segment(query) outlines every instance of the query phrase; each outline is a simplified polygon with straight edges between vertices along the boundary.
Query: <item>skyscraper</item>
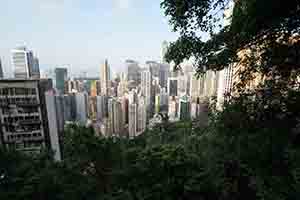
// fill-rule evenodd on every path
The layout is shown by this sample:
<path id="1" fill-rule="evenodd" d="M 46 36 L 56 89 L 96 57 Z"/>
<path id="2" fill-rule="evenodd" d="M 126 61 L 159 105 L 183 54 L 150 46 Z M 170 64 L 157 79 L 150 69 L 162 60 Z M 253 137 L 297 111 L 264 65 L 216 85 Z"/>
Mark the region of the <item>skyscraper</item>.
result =
<path id="1" fill-rule="evenodd" d="M 127 71 L 127 80 L 130 81 L 135 82 L 133 83 L 137 86 L 139 83 L 140 85 L 141 79 L 141 70 L 137 62 L 133 60 L 126 60 L 125 63 Z"/>
<path id="2" fill-rule="evenodd" d="M 11 51 L 12 55 L 12 63 L 14 67 L 15 73 L 15 78 L 28 78 L 30 77 L 32 65 L 29 65 L 34 61 L 30 61 L 31 57 L 30 55 L 30 51 L 27 50 L 26 47 L 19 47 L 15 49 L 14 49 Z"/>
<path id="3" fill-rule="evenodd" d="M 56 89 L 58 90 L 60 94 L 64 94 L 65 90 L 65 81 L 67 81 L 67 68 L 55 68 L 56 85 Z"/>
<path id="4" fill-rule="evenodd" d="M 174 96 L 173 96 L 169 102 L 168 114 L 169 118 L 171 121 L 175 121 L 177 117 L 178 109 L 178 104 Z"/>
<path id="5" fill-rule="evenodd" d="M 34 78 L 39 79 L 40 77 L 40 72 L 39 63 L 39 59 L 36 57 L 34 57 L 33 60 L 33 64 L 31 77 Z"/>
<path id="6" fill-rule="evenodd" d="M 170 68 L 168 64 L 160 64 L 159 73 L 159 83 L 162 88 L 166 88 L 168 83 L 169 69 Z"/>
<path id="7" fill-rule="evenodd" d="M 167 93 L 165 88 L 162 88 L 160 92 L 160 112 L 164 112 L 167 113 L 168 111 L 168 93 Z"/>
<path id="8" fill-rule="evenodd" d="M 184 96 L 180 97 L 179 102 L 179 119 L 182 120 L 189 120 L 191 116 L 190 113 L 190 101 L 187 95 L 182 95 Z"/>
<path id="9" fill-rule="evenodd" d="M 129 120 L 128 127 L 129 137 L 132 137 L 130 138 L 137 136 L 137 122 L 138 124 L 137 115 L 138 111 L 137 108 L 137 104 L 135 103 L 131 103 L 133 104 L 129 104 Z"/>
<path id="10" fill-rule="evenodd" d="M 145 101 L 147 108 L 147 114 L 148 114 L 147 118 L 148 120 L 151 116 L 153 111 L 153 108 L 152 108 L 154 104 L 153 105 L 152 90 L 152 76 L 149 68 L 147 68 L 143 70 L 141 74 L 141 92 L 144 97 L 145 95 Z"/>
<path id="11" fill-rule="evenodd" d="M 86 93 L 75 93 L 76 103 L 76 120 L 82 124 L 85 125 L 87 121 L 88 112 L 87 95 Z"/>
<path id="12" fill-rule="evenodd" d="M 208 97 L 216 96 L 217 94 L 218 80 L 219 74 L 216 72 L 210 70 L 205 73 L 205 77 L 204 92 L 205 96 Z"/>
<path id="13" fill-rule="evenodd" d="M 124 128 L 124 124 L 123 115 L 121 114 L 122 112 L 122 106 L 120 102 L 116 99 L 114 99 L 113 106 L 114 118 L 114 122 L 113 126 L 114 124 L 113 134 L 116 136 L 122 136 L 123 134 Z"/>
<path id="14" fill-rule="evenodd" d="M 137 133 L 139 134 L 145 131 L 147 123 L 147 108 L 145 100 L 145 97 L 144 96 L 140 96 L 139 98 L 138 107 L 138 115 L 137 120 L 138 118 Z"/>
<path id="15" fill-rule="evenodd" d="M 91 82 L 90 89 L 90 96 L 95 97 L 96 97 L 98 92 L 97 91 L 97 81 L 96 80 L 92 80 Z"/>
<path id="16" fill-rule="evenodd" d="M 15 73 L 15 78 L 31 78 L 31 77 L 35 78 L 39 77 L 39 70 L 38 61 L 34 59 L 34 57 L 33 52 L 29 50 L 24 46 L 11 50 L 12 56 L 12 64 L 14 67 Z"/>
<path id="17" fill-rule="evenodd" d="M 169 77 L 168 80 L 168 92 L 169 96 L 178 96 L 178 78 L 176 77 Z"/>
<path id="18" fill-rule="evenodd" d="M 101 89 L 101 94 L 104 95 L 108 95 L 108 89 L 110 88 L 109 84 L 110 78 L 110 71 L 109 67 L 108 62 L 106 59 L 104 65 L 102 65 L 100 72 Z"/>
<path id="19" fill-rule="evenodd" d="M 108 128 L 107 133 L 104 134 L 108 137 L 109 137 L 113 136 L 115 128 L 114 125 L 115 127 L 114 116 L 115 115 L 114 108 L 114 100 L 113 98 L 109 98 L 108 101 Z"/>
<path id="20" fill-rule="evenodd" d="M 149 68 L 152 75 L 152 76 L 157 77 L 159 76 L 160 66 L 161 65 L 157 62 L 155 61 L 146 61 L 146 66 Z"/>
<path id="21" fill-rule="evenodd" d="M 167 63 L 165 57 L 166 54 L 169 46 L 169 43 L 167 41 L 163 41 L 161 49 L 161 57 L 162 63 Z"/>
<path id="22" fill-rule="evenodd" d="M 192 101 L 196 100 L 198 96 L 199 97 L 200 97 L 202 90 L 201 88 L 203 87 L 203 82 L 202 84 L 203 77 L 197 77 L 193 75 L 191 75 L 190 80 L 190 95 L 192 99 Z"/>
<path id="23" fill-rule="evenodd" d="M 180 96 L 186 94 L 188 94 L 188 78 L 190 78 L 186 75 L 182 75 L 178 77 L 178 89 L 177 89 L 179 97 Z"/>
<path id="24" fill-rule="evenodd" d="M 107 118 L 108 114 L 108 98 L 106 96 L 102 95 L 103 96 L 97 96 L 97 107 L 96 105 L 97 111 L 97 120 L 99 121 L 103 121 L 103 119 Z"/>

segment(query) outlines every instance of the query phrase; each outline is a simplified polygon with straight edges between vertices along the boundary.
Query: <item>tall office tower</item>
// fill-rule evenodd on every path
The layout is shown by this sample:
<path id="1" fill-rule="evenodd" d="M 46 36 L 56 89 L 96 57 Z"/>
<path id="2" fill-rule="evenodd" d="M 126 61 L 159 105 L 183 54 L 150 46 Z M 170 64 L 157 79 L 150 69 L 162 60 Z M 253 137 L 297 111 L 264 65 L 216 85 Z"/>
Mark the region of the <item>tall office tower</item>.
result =
<path id="1" fill-rule="evenodd" d="M 169 96 L 178 96 L 178 78 L 176 77 L 169 77 L 168 80 L 168 92 Z"/>
<path id="2" fill-rule="evenodd" d="M 39 79 L 40 77 L 40 72 L 39 63 L 39 59 L 36 57 L 34 57 L 33 60 L 32 72 L 31 77 L 34 78 Z"/>
<path id="3" fill-rule="evenodd" d="M 160 64 L 158 62 L 154 61 L 146 61 L 146 65 L 148 69 L 149 68 L 152 75 L 152 76 L 157 77 L 159 76 Z"/>
<path id="4" fill-rule="evenodd" d="M 83 92 L 79 93 L 75 93 L 76 105 L 76 121 L 84 125 L 86 124 L 87 120 L 88 111 L 87 98 L 87 94 Z"/>
<path id="5" fill-rule="evenodd" d="M 0 60 L 0 79 L 3 78 L 4 78 L 3 70 L 2 66 L 1 57 Z"/>
<path id="6" fill-rule="evenodd" d="M 167 87 L 169 74 L 170 73 L 169 70 L 169 65 L 167 64 L 160 64 L 159 75 L 159 83 L 161 87 L 165 88 Z"/>
<path id="7" fill-rule="evenodd" d="M 14 67 L 15 73 L 15 78 L 30 78 L 32 74 L 32 71 L 34 60 L 32 51 L 28 50 L 25 46 L 24 46 L 11 50 L 12 56 L 12 63 Z"/>
<path id="8" fill-rule="evenodd" d="M 67 76 L 68 76 L 67 72 L 67 68 L 55 68 L 56 85 L 56 89 L 58 90 L 59 94 L 64 94 L 65 90 L 65 81 L 67 81 Z"/>
<path id="9" fill-rule="evenodd" d="M 159 102 L 160 106 L 160 112 L 164 112 L 167 113 L 168 111 L 168 100 L 169 96 L 165 88 L 162 88 L 160 94 L 160 104 Z"/>
<path id="10" fill-rule="evenodd" d="M 143 70 L 141 74 L 141 93 L 144 97 L 145 95 L 145 101 L 147 108 L 147 120 L 152 117 L 153 108 L 152 89 L 152 76 L 149 68 L 147 68 Z"/>
<path id="11" fill-rule="evenodd" d="M 179 102 L 179 119 L 182 120 L 189 120 L 190 118 L 190 101 L 187 95 L 182 95 L 184 96 L 180 97 Z"/>
<path id="12" fill-rule="evenodd" d="M 129 104 L 129 120 L 128 127 L 129 137 L 132 137 L 130 138 L 137 136 L 137 125 L 138 121 L 137 117 L 138 117 L 137 113 L 138 113 L 137 107 L 138 107 L 136 103 L 131 103 L 133 104 Z"/>
<path id="13" fill-rule="evenodd" d="M 171 121 L 175 121 L 177 117 L 178 111 L 178 104 L 174 96 L 173 96 L 169 102 L 168 110 L 168 114 L 169 118 Z"/>
<path id="14" fill-rule="evenodd" d="M 167 63 L 166 58 L 165 60 L 165 56 L 168 50 L 169 44 L 167 41 L 163 41 L 161 49 L 161 59 L 162 63 Z"/>
<path id="15" fill-rule="evenodd" d="M 108 63 L 108 62 L 106 59 L 105 62 L 103 66 L 101 68 L 100 73 L 101 89 L 101 94 L 104 95 L 108 95 L 108 91 L 110 87 L 109 85 L 110 77 L 110 69 Z"/>
<path id="16" fill-rule="evenodd" d="M 139 85 L 141 81 L 141 70 L 137 62 L 133 60 L 126 60 L 125 63 L 127 71 L 127 79 L 129 82 L 133 82 L 137 87 L 138 83 Z"/>
<path id="17" fill-rule="evenodd" d="M 138 121 L 136 122 L 138 122 L 137 127 L 137 134 L 140 134 L 144 132 L 146 128 L 147 122 L 147 108 L 145 98 L 144 96 L 140 96 L 139 98 L 138 107 L 138 118 L 137 116 Z"/>
<path id="18" fill-rule="evenodd" d="M 55 158 L 59 160 L 60 152 L 59 147 L 56 145 L 59 137 L 55 128 L 57 126 L 56 122 L 57 122 L 54 103 L 54 97 L 51 103 L 45 94 L 46 91 L 52 90 L 52 81 L 49 79 L 34 80 L 30 79 L 2 79 L 0 82 L 0 122 L 2 126 L 0 130 L 0 145 L 2 144 L 5 148 L 14 149 L 20 151 L 32 153 L 39 152 L 43 149 L 46 148 L 55 152 Z"/>
<path id="19" fill-rule="evenodd" d="M 219 72 L 219 76 L 217 94 L 217 108 L 220 109 L 221 109 L 225 99 L 225 95 L 229 94 L 232 92 L 233 84 L 234 68 L 232 63 L 231 65 L 230 65 Z"/>

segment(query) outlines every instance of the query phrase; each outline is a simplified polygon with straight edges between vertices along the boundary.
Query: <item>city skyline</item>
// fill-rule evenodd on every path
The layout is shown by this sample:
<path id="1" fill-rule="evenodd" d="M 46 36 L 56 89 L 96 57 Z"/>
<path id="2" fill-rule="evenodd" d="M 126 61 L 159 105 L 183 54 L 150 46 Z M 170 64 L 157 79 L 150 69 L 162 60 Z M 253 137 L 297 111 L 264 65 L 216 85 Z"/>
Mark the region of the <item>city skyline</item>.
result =
<path id="1" fill-rule="evenodd" d="M 94 0 L 87 2 L 80 0 L 71 1 L 69 0 L 45 0 L 39 1 L 35 0 L 31 0 L 24 2 L 20 2 L 4 0 L 2 3 L 3 11 L 1 14 L 0 21 L 3 30 L 0 34 L 1 41 L 0 56 L 5 74 L 12 78 L 13 70 L 10 55 L 10 50 L 24 44 L 36 54 L 40 61 L 40 67 L 42 71 L 46 70 L 53 69 L 62 65 L 70 65 L 70 73 L 78 75 L 85 71 L 91 74 L 99 72 L 99 67 L 105 59 L 108 59 L 114 71 L 125 71 L 125 66 L 124 61 L 127 59 L 132 59 L 142 63 L 148 60 L 161 60 L 160 50 L 163 40 L 173 41 L 177 38 L 177 34 L 171 32 L 160 8 L 160 1 L 115 0 L 102 2 Z M 13 6 L 18 3 L 18 7 Z M 26 15 L 27 18 L 21 17 Z"/>

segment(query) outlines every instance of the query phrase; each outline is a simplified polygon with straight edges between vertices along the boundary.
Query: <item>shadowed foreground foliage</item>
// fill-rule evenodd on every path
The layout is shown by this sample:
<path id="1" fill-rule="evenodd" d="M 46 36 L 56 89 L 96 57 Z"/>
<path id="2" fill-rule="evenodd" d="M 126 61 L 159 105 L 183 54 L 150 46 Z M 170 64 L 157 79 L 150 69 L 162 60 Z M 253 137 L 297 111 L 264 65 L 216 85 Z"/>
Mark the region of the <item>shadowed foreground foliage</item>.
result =
<path id="1" fill-rule="evenodd" d="M 204 129 L 191 130 L 190 123 L 166 124 L 161 132 L 159 127 L 132 140 L 116 138 L 102 138 L 96 137 L 91 129 L 74 126 L 69 126 L 65 133 L 64 162 L 54 163 L 48 153 L 32 158 L 12 152 L 1 151 L 0 156 L 0 199 L 62 199 L 187 199 L 220 199 L 225 200 L 252 199 L 298 199 L 300 192 L 300 150 L 298 130 L 292 128 L 289 114 L 279 117 L 278 106 L 266 107 L 255 102 L 239 98 L 236 102 L 229 105 L 223 111 L 211 116 L 210 125 Z M 297 102 L 290 102 L 291 106 L 299 107 Z"/>

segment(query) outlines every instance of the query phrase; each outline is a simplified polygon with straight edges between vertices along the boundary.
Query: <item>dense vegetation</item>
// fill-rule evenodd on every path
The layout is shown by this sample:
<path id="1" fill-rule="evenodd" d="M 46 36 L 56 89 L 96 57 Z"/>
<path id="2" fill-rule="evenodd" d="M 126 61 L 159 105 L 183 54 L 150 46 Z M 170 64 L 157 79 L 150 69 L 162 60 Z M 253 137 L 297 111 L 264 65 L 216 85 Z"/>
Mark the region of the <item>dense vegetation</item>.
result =
<path id="1" fill-rule="evenodd" d="M 255 52 L 242 61 L 245 67 L 240 76 L 240 82 L 237 86 L 238 95 L 230 98 L 222 111 L 211 112 L 207 126 L 195 129 L 190 122 L 182 122 L 175 124 L 165 123 L 133 140 L 122 138 L 97 138 L 91 129 L 74 126 L 67 127 L 64 137 L 64 161 L 59 163 L 52 162 L 51 155 L 47 152 L 36 157 L 29 157 L 12 152 L 0 151 L 0 199 L 20 200 L 29 199 L 61 200 L 70 199 L 132 199 L 139 200 L 144 199 L 251 200 L 255 199 L 268 200 L 295 200 L 300 198 L 300 96 L 299 88 L 300 40 L 296 39 L 299 31 L 299 0 L 237 0 L 233 10 L 232 23 L 225 27 L 218 27 L 218 20 L 222 20 L 222 15 L 217 14 L 228 6 L 229 0 L 164 0 L 162 5 L 174 29 L 180 32 L 181 37 L 169 48 L 167 58 L 178 65 L 186 58 L 193 56 L 197 62 L 196 66 L 199 72 L 209 69 L 221 69 L 231 62 L 239 63 L 238 52 L 246 47 Z M 244 89 L 255 72 L 265 77 L 258 87 L 250 91 Z M 211 32 L 211 40 L 203 41 L 199 35 L 199 31 Z"/>

